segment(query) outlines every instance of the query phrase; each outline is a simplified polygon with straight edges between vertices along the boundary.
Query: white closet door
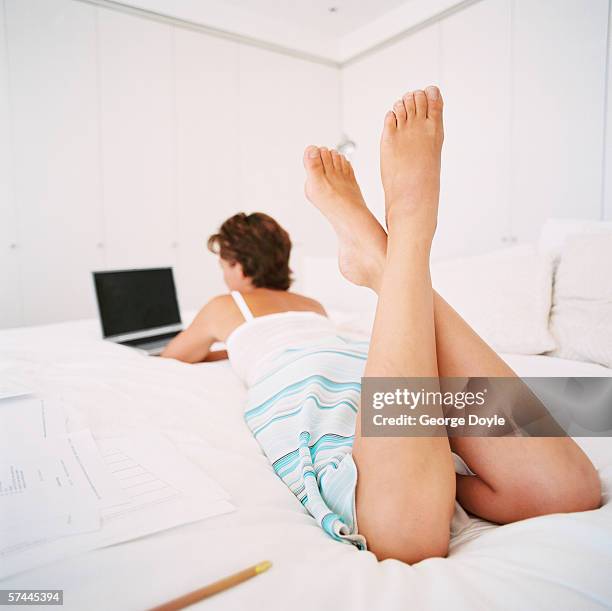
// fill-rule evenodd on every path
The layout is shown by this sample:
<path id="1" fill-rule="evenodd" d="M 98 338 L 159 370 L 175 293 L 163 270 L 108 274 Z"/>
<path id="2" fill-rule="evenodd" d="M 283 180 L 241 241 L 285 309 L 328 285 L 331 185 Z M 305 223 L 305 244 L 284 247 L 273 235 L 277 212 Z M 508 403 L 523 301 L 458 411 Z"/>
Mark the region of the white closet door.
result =
<path id="1" fill-rule="evenodd" d="M 368 204 L 380 220 L 384 220 L 384 200 L 380 178 L 379 143 L 385 113 L 392 108 L 393 103 L 407 91 L 423 88 L 430 84 L 438 84 L 440 80 L 439 33 L 439 24 L 434 24 L 398 42 L 346 67 L 342 72 L 343 126 L 348 136 L 357 143 L 357 149 L 353 159 L 356 173 L 364 196 Z"/>
<path id="2" fill-rule="evenodd" d="M 175 31 L 175 64 L 176 68 L 178 216 L 179 238 L 177 274 L 178 293 L 182 309 L 196 309 L 215 294 L 226 291 L 217 260 L 206 248 L 207 239 L 227 217 L 241 208 L 239 197 L 240 168 L 239 163 L 239 134 L 238 115 L 241 104 L 238 93 L 238 46 L 234 43 L 217 39 L 177 27 Z"/>
<path id="3" fill-rule="evenodd" d="M 310 144 L 336 146 L 339 136 L 339 94 L 337 69 L 249 47 L 240 47 L 239 130 L 241 181 L 241 208 L 246 211 L 264 211 L 275 217 L 289 231 L 297 250 L 309 254 L 334 254 L 336 241 L 333 233 L 323 216 L 304 198 L 304 174 L 302 160 L 304 148 Z"/>
<path id="4" fill-rule="evenodd" d="M 508 209 L 509 203 L 510 157 L 509 151 L 511 110 L 510 105 L 510 0 L 484 0 L 441 21 L 442 75 L 441 81 L 445 104 L 445 138 L 443 157 L 439 222 L 434 247 L 434 255 L 439 258 L 482 253 L 501 247 L 509 229 Z"/>
<path id="5" fill-rule="evenodd" d="M 171 26 L 105 9 L 98 9 L 98 35 L 101 129 L 106 264 L 108 268 L 118 269 L 172 265 L 175 261 L 176 240 L 175 188 L 176 154 L 173 67 L 173 30 Z"/>
<path id="6" fill-rule="evenodd" d="M 8 67 L 8 60 L 6 52 L 6 34 L 4 16 L 4 0 L 0 0 L 0 284 L 2 288 L 0 292 L 0 328 L 17 326 L 22 322 L 21 311 L 21 292 L 17 248 L 18 244 L 16 212 L 12 186 L 12 169 L 9 88 Z"/>
<path id="7" fill-rule="evenodd" d="M 612 69 L 612 45 L 609 45 L 608 52 L 607 104 L 606 115 L 605 153 L 605 165 L 604 169 L 605 175 L 605 181 L 603 194 L 602 211 L 602 218 L 608 221 L 612 221 L 612 76 L 609 74 Z M 609 17 L 608 30 L 609 37 L 612 33 L 612 10 Z"/>
<path id="8" fill-rule="evenodd" d="M 101 253 L 96 246 L 99 241 L 99 193 L 95 39 L 95 10 L 89 5 L 68 0 L 5 0 L 6 11 L 14 143 L 14 181 L 19 227 L 24 323 L 31 324 L 94 316 L 95 310 L 90 272 L 102 263 Z"/>
<path id="9" fill-rule="evenodd" d="M 602 160 L 606 46 L 608 0 L 514 0 L 514 71 L 513 94 L 514 113 L 512 150 L 514 167 L 511 197 L 512 222 L 515 235 L 522 240 L 534 239 L 547 216 L 599 219 L 601 212 Z"/>

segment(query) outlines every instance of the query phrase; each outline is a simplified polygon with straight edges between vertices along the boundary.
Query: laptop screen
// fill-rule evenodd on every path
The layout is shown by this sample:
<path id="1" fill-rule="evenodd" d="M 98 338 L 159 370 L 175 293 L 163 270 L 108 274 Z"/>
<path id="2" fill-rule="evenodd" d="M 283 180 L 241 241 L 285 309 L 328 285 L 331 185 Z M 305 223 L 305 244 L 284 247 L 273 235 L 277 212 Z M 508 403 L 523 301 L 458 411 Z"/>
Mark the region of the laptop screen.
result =
<path id="1" fill-rule="evenodd" d="M 104 337 L 113 336 L 171 325 L 175 325 L 181 322 L 173 277 L 172 268 L 159 268 L 123 271 L 94 272 L 95 287 Z"/>

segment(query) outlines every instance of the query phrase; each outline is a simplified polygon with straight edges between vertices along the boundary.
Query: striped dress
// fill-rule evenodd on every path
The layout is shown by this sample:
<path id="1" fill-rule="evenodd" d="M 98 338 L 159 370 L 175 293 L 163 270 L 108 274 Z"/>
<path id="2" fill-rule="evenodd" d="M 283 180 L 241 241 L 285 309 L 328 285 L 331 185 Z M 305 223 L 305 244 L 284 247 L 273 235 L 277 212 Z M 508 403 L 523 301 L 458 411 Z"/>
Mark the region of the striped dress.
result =
<path id="1" fill-rule="evenodd" d="M 361 381 L 367 357 L 368 343 L 346 339 L 338 335 L 332 322 L 324 316 L 311 312 L 287 312 L 254 318 L 239 292 L 231 294 L 247 320 L 227 338 L 226 345 L 231 365 L 248 388 L 245 420 L 277 474 L 328 535 L 334 539 L 366 549 L 366 539 L 358 533 L 355 505 L 357 470 L 351 454 L 360 399 Z M 458 505 L 453 525 L 468 519 Z"/>

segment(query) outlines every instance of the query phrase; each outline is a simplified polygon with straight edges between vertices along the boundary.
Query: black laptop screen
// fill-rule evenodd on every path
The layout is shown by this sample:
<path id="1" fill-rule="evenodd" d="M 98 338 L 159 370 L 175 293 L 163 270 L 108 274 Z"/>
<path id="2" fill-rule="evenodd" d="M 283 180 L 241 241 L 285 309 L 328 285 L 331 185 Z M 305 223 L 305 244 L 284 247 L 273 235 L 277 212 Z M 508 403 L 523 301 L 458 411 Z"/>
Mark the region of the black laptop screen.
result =
<path id="1" fill-rule="evenodd" d="M 160 268 L 124 271 L 94 272 L 94 280 L 104 337 L 117 335 L 181 323 L 173 277 L 172 268 Z"/>

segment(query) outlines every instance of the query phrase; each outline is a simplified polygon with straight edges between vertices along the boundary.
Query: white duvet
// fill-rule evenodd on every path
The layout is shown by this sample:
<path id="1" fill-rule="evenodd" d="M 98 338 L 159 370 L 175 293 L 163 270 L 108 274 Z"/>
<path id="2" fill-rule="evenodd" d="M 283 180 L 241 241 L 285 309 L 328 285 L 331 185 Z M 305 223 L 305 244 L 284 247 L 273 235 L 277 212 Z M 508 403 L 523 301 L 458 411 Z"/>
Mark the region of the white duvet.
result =
<path id="1" fill-rule="evenodd" d="M 604 486 L 605 506 L 595 512 L 548 516 L 499 527 L 477 520 L 454 541 L 448 559 L 431 559 L 412 566 L 395 561 L 377 562 L 373 555 L 329 539 L 274 473 L 242 420 L 243 389 L 226 362 L 192 365 L 143 356 L 132 350 L 102 342 L 96 322 L 82 322 L 0 331 L 0 374 L 20 378 L 45 396 L 61 396 L 70 407 L 70 429 L 88 426 L 97 438 L 133 430 L 161 429 L 181 451 L 211 474 L 230 493 L 237 512 L 77 556 L 0 581 L 0 588 L 63 589 L 65 610 L 135 610 L 148 608 L 267 558 L 273 562 L 272 570 L 199 605 L 202 609 L 339 610 L 509 609 L 612 609 L 612 439 L 592 439 L 581 442 L 599 469 Z M 508 357 L 510 363 L 520 375 L 610 375 L 610 369 L 546 357 Z"/>

